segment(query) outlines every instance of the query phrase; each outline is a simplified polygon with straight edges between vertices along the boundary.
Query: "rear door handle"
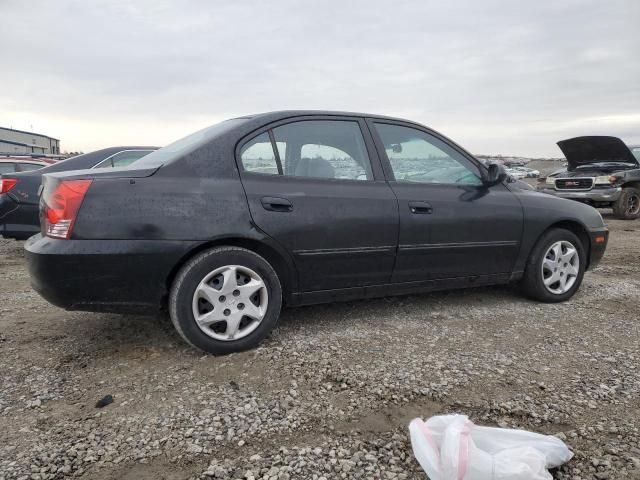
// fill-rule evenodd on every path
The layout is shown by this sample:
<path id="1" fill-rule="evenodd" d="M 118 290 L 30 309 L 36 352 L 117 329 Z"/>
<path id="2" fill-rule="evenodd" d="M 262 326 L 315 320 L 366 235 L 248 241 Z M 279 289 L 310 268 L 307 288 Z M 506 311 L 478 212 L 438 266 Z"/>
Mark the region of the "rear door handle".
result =
<path id="1" fill-rule="evenodd" d="M 293 209 L 292 203 L 288 200 L 284 198 L 276 197 L 261 197 L 261 203 L 263 208 L 269 211 L 280 212 L 291 212 Z"/>
<path id="2" fill-rule="evenodd" d="M 431 214 L 433 211 L 431 204 L 423 201 L 409 201 L 408 204 L 410 212 L 414 214 Z"/>

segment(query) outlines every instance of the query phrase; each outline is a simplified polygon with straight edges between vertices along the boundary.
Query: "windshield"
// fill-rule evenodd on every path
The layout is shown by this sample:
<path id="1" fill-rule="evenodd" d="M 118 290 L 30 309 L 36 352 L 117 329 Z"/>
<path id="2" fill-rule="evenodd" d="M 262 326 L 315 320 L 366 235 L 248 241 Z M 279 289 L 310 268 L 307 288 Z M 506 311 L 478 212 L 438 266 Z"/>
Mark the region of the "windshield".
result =
<path id="1" fill-rule="evenodd" d="M 636 159 L 640 162 L 640 146 L 636 147 L 631 147 L 631 150 Z"/>
<path id="2" fill-rule="evenodd" d="M 247 119 L 239 118 L 224 121 L 191 134 L 145 156 L 132 165 L 133 168 L 152 168 L 161 166 L 171 162 L 197 149 L 219 135 L 226 133 L 240 124 L 247 121 Z"/>

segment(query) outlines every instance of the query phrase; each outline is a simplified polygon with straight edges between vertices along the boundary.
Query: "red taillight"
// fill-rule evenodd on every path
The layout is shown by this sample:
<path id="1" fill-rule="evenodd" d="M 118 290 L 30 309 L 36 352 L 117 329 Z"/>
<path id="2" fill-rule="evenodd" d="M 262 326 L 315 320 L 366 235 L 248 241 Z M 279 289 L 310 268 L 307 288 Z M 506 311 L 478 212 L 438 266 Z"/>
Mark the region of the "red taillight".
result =
<path id="1" fill-rule="evenodd" d="M 13 188 L 14 188 L 18 181 L 17 179 L 7 178 L 3 179 L 0 179 L 0 194 L 3 194 L 8 192 Z"/>
<path id="2" fill-rule="evenodd" d="M 93 180 L 63 180 L 55 185 L 55 187 L 51 193 L 46 188 L 43 197 L 43 219 L 46 235 L 55 238 L 69 239 L 79 210 L 85 195 Z"/>

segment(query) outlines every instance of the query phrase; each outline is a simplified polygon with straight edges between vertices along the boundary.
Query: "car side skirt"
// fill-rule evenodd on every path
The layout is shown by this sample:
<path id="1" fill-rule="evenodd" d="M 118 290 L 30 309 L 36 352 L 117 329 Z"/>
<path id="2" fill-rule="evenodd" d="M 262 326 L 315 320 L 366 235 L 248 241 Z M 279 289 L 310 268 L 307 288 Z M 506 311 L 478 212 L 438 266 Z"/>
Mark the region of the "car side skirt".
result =
<path id="1" fill-rule="evenodd" d="M 491 285 L 505 284 L 515 279 L 512 273 L 485 275 L 410 282 L 338 289 L 294 293 L 288 305 L 293 306 L 309 305 L 333 302 L 357 300 L 361 299 L 411 294 L 453 289 L 468 288 Z"/>

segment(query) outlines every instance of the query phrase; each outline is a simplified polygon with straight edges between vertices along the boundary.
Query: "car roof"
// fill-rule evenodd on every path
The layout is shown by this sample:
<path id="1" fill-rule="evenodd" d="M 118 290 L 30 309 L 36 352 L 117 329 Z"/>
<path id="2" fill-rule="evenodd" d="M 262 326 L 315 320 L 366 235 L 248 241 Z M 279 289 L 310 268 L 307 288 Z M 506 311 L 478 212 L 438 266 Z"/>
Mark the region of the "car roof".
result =
<path id="1" fill-rule="evenodd" d="M 397 117 L 366 113 L 345 111 L 323 110 L 279 110 L 277 111 L 263 112 L 245 116 L 235 117 L 239 119 L 264 120 L 272 121 L 297 116 L 337 116 L 360 117 L 365 117 L 390 120 L 414 123 L 418 123 L 413 121 Z"/>

